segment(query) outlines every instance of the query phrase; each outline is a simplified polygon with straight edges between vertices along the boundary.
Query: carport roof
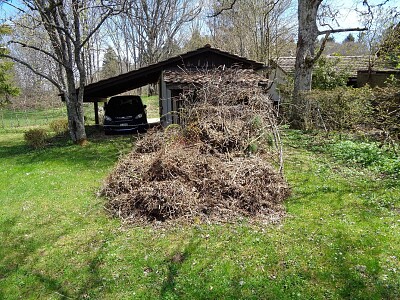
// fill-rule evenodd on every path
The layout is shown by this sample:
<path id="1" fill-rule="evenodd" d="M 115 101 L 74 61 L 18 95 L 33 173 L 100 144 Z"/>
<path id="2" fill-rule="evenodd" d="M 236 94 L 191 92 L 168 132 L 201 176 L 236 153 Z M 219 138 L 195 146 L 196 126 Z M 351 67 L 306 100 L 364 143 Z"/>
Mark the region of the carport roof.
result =
<path id="1" fill-rule="evenodd" d="M 265 66 L 261 63 L 220 50 L 216 48 L 213 48 L 209 45 L 168 59 L 142 68 L 100 81 L 85 86 L 84 95 L 84 102 L 95 102 L 108 97 L 120 94 L 124 92 L 138 88 L 148 84 L 155 83 L 158 81 L 162 71 L 166 69 L 181 68 L 211 68 L 223 65 L 230 67 L 238 65 L 245 69 L 252 69 L 256 70 Z"/>

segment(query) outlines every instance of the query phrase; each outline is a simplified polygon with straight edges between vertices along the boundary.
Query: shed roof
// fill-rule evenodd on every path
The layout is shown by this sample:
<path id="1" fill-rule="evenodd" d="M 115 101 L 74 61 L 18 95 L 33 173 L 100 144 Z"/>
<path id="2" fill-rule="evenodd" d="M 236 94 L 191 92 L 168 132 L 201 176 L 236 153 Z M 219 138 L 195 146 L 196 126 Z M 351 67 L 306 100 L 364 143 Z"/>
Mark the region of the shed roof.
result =
<path id="1" fill-rule="evenodd" d="M 372 57 L 367 55 L 363 56 L 333 56 L 329 55 L 325 56 L 328 60 L 337 61 L 337 68 L 340 70 L 345 70 L 350 73 L 350 77 L 357 77 L 357 71 L 362 70 L 368 70 Z M 296 57 L 281 57 L 277 59 L 277 65 L 286 73 L 290 74 L 294 73 L 295 67 L 295 63 Z"/>
<path id="2" fill-rule="evenodd" d="M 163 78 L 166 83 L 173 84 L 203 84 L 208 82 L 213 78 L 215 81 L 216 76 L 214 75 L 224 74 L 225 70 L 221 68 L 213 71 L 201 70 L 168 70 L 164 72 L 164 76 Z M 253 70 L 249 69 L 237 69 L 232 71 L 230 75 L 233 75 L 227 77 L 230 83 L 234 82 L 237 84 L 241 84 L 247 86 L 261 86 L 266 85 L 269 83 L 268 79 L 257 73 Z"/>
<path id="3" fill-rule="evenodd" d="M 214 68 L 223 65 L 227 67 L 238 66 L 245 69 L 251 69 L 256 70 L 265 66 L 261 63 L 214 48 L 209 45 L 203 47 L 168 59 L 142 68 L 100 81 L 85 86 L 84 97 L 84 102 L 92 102 L 125 92 L 149 84 L 157 82 L 163 70 L 177 68 Z"/>

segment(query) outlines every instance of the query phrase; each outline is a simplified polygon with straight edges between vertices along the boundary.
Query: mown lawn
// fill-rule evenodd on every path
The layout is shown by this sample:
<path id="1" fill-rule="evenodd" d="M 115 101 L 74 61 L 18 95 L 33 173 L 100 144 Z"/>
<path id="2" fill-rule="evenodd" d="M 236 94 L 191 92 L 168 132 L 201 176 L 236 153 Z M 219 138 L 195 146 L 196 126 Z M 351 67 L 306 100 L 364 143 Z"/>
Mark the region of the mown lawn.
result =
<path id="1" fill-rule="evenodd" d="M 7 130 L 11 129 L 16 130 L 20 129 L 25 131 L 25 127 L 42 126 L 49 124 L 51 121 L 59 119 L 67 119 L 67 113 L 65 105 L 60 105 L 59 107 L 43 109 L 13 109 L 0 107 L 0 130 Z M 157 95 L 153 96 L 142 96 L 143 103 L 147 105 L 147 118 L 159 118 L 159 99 Z M 94 110 L 93 103 L 84 103 L 84 110 L 87 125 L 93 125 L 95 122 Z M 99 108 L 102 108 L 103 103 L 99 103 Z M 99 118 L 103 118 L 101 114 Z"/>
<path id="2" fill-rule="evenodd" d="M 287 216 L 280 225 L 254 226 L 245 221 L 235 224 L 179 226 L 167 229 L 130 227 L 122 225 L 119 220 L 108 217 L 103 208 L 104 200 L 95 196 L 100 186 L 120 155 L 129 151 L 134 140 L 128 136 L 105 139 L 93 139 L 86 147 L 78 147 L 62 140 L 42 150 L 32 150 L 25 146 L 22 131 L 2 130 L 0 136 L 0 299 L 400 299 L 400 184 L 396 178 L 383 177 L 364 169 L 345 166 L 333 161 L 326 153 L 311 151 L 303 134 L 291 133 L 286 139 L 286 175 L 292 188 L 292 195 L 286 202 Z"/>
<path id="3" fill-rule="evenodd" d="M 153 95 L 155 96 L 142 96 L 142 100 L 143 102 L 147 107 L 147 117 L 150 118 L 158 118 L 160 117 L 159 106 L 159 96 L 157 95 Z"/>

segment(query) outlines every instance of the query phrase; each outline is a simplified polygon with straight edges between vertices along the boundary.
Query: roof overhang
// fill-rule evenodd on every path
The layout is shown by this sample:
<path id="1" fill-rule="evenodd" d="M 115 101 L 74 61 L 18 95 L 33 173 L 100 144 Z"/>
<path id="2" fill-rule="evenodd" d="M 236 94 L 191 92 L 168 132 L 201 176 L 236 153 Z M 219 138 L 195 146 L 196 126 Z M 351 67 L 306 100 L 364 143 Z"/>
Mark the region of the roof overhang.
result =
<path id="1" fill-rule="evenodd" d="M 102 101 L 102 99 L 123 93 L 149 84 L 153 84 L 159 81 L 162 71 L 173 68 L 178 68 L 182 69 L 189 68 L 197 68 L 201 69 L 208 68 L 213 68 L 225 65 L 226 67 L 239 66 L 244 69 L 249 69 L 258 70 L 263 68 L 264 64 L 259 62 L 235 55 L 206 45 L 207 46 L 168 59 L 133 71 L 87 85 L 84 89 L 84 102 L 93 102 Z"/>

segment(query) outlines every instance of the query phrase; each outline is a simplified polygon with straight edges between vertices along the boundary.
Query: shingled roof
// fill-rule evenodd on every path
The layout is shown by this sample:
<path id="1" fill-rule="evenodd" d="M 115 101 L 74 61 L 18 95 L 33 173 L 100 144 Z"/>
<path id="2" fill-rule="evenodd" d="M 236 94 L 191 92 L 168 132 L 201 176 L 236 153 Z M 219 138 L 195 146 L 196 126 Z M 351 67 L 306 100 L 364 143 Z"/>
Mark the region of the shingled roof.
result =
<path id="1" fill-rule="evenodd" d="M 213 78 L 215 78 L 215 74 L 224 73 L 224 69 L 220 68 L 212 71 L 192 70 L 170 70 L 164 71 L 163 79 L 166 83 L 173 84 L 203 84 L 209 82 Z M 254 70 L 248 69 L 234 69 L 231 77 L 233 81 L 237 84 L 241 84 L 247 86 L 263 86 L 267 85 L 269 81 L 264 77 L 258 74 Z"/>
<path id="2" fill-rule="evenodd" d="M 168 59 L 136 70 L 90 84 L 85 86 L 84 95 L 84 101 L 89 102 L 96 101 L 144 86 L 144 85 L 158 82 L 162 71 L 173 68 L 214 68 L 223 65 L 227 67 L 238 66 L 244 69 L 251 69 L 256 70 L 265 66 L 262 63 L 252 60 L 214 48 L 209 45 L 203 47 Z"/>
<path id="3" fill-rule="evenodd" d="M 372 56 L 333 56 L 327 55 L 329 56 L 325 56 L 328 60 L 333 61 L 337 61 L 337 68 L 340 70 L 344 70 L 349 72 L 349 77 L 357 77 L 357 71 L 362 70 L 368 70 Z M 285 73 L 289 74 L 293 74 L 295 69 L 295 63 L 296 57 L 281 57 L 277 59 L 277 64 Z"/>

